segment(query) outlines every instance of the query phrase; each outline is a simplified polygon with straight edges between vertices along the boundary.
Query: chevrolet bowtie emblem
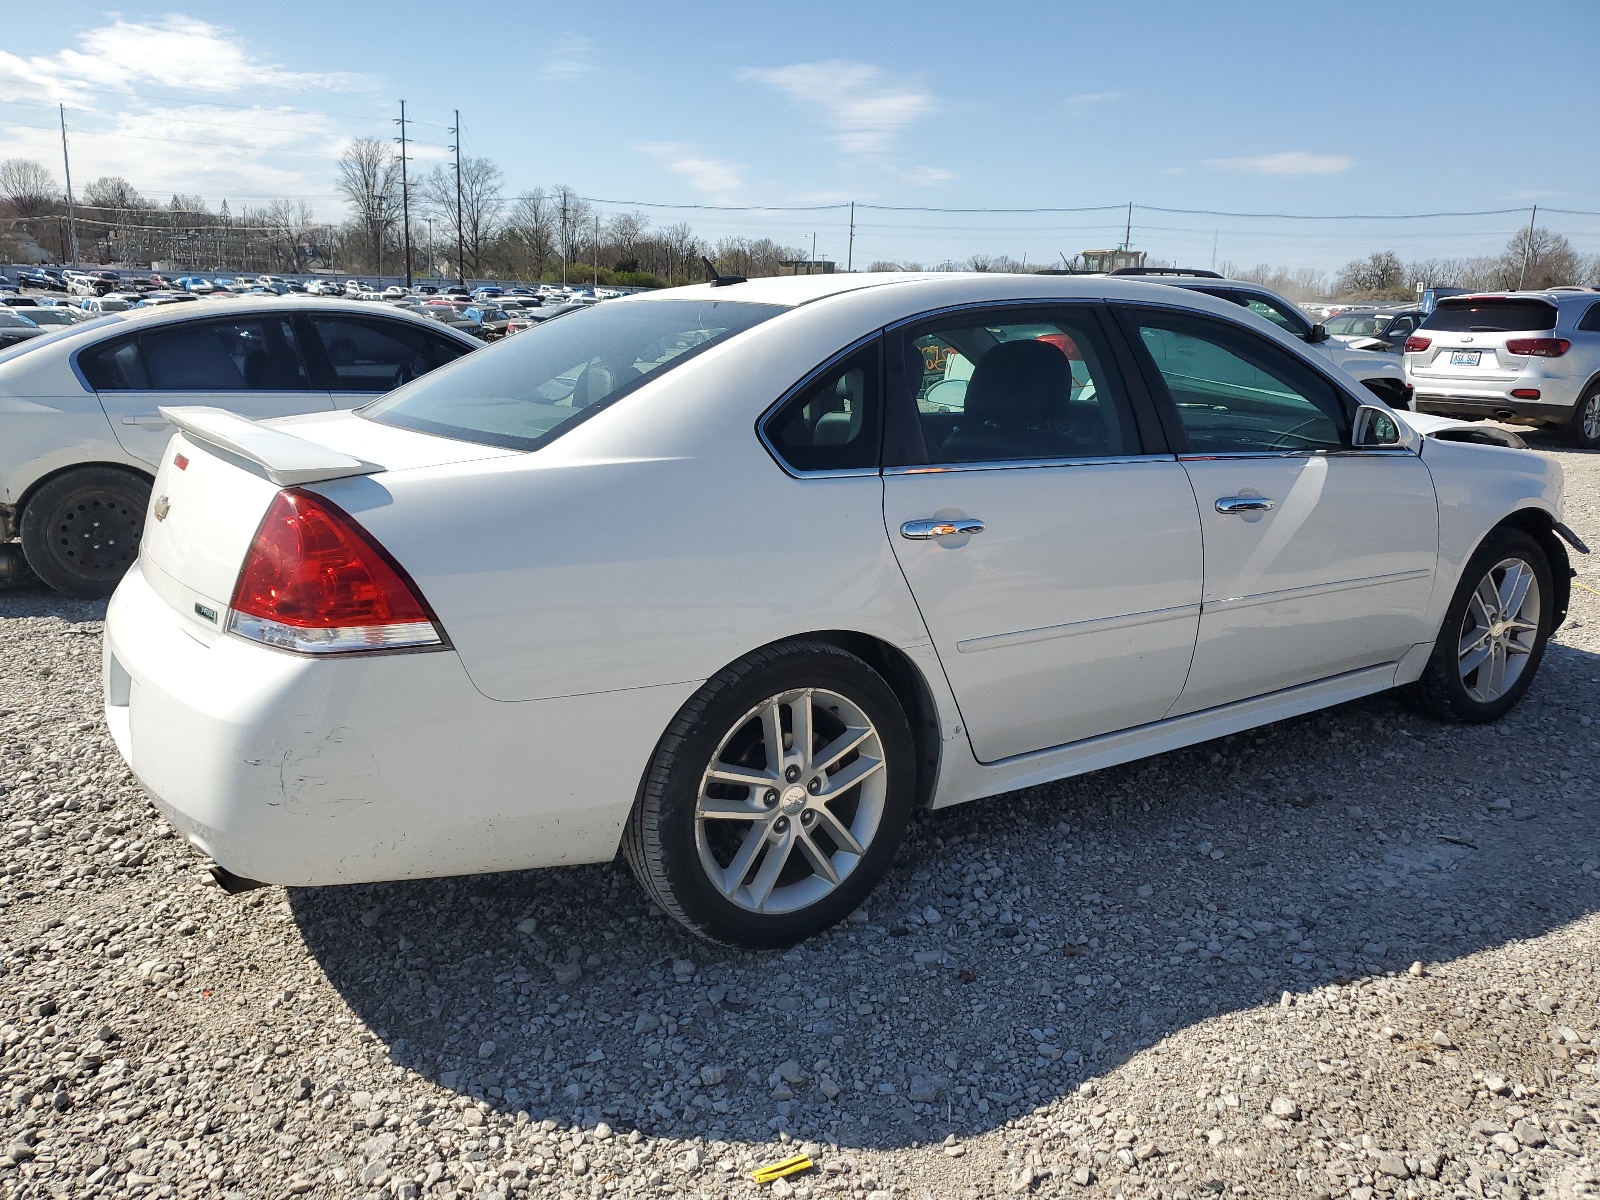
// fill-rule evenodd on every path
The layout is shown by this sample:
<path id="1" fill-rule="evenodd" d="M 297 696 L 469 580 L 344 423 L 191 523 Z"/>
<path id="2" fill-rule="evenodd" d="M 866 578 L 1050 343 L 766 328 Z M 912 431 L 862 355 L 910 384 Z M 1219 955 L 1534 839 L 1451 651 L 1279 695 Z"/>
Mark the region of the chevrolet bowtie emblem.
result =
<path id="1" fill-rule="evenodd" d="M 158 521 L 164 521 L 170 512 L 170 503 L 169 499 L 165 494 L 157 498 L 155 502 L 153 511 L 155 516 Z"/>

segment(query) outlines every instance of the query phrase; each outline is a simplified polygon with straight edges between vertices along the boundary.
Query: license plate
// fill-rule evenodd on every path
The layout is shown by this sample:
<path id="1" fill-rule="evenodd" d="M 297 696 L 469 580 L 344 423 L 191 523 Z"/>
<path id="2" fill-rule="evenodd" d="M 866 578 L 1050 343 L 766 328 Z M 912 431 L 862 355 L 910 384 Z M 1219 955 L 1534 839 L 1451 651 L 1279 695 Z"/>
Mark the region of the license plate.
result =
<path id="1" fill-rule="evenodd" d="M 1451 351 L 1450 366 L 1479 366 L 1482 351 L 1476 350 L 1468 351 L 1462 350 Z"/>

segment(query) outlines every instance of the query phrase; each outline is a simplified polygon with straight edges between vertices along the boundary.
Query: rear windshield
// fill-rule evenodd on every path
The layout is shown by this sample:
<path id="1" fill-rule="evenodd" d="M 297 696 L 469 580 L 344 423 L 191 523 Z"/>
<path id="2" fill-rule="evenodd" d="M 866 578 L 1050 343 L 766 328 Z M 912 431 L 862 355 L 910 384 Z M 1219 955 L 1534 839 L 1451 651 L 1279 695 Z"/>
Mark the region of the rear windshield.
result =
<path id="1" fill-rule="evenodd" d="M 360 411 L 383 424 L 490 445 L 535 450 L 642 384 L 699 352 L 785 310 L 783 306 L 726 301 L 657 300 L 603 304 L 537 326 L 401 388 Z"/>
<path id="2" fill-rule="evenodd" d="M 1421 328 L 1449 332 L 1516 332 L 1549 330 L 1555 327 L 1558 311 L 1554 306 L 1542 301 L 1518 299 L 1467 300 L 1443 300 L 1424 321 Z"/>

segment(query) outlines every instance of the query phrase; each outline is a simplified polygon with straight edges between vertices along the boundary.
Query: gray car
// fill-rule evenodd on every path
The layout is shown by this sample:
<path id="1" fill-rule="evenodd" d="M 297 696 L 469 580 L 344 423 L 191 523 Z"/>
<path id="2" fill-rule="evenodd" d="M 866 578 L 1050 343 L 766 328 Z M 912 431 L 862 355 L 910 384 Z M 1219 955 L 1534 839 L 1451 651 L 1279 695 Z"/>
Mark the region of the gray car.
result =
<path id="1" fill-rule="evenodd" d="M 1587 289 L 1471 295 L 1442 299 L 1405 344 L 1406 377 L 1415 390 L 1415 410 L 1468 419 L 1491 419 L 1517 425 L 1560 428 L 1574 446 L 1600 450 L 1600 293 Z"/>

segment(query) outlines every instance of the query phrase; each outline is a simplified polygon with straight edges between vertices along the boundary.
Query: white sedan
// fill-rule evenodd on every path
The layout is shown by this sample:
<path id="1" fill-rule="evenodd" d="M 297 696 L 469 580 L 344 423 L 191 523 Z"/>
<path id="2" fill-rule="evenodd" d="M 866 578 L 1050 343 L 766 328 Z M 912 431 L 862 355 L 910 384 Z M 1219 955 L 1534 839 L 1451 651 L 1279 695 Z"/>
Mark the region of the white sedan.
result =
<path id="1" fill-rule="evenodd" d="M 620 845 L 650 896 L 692 930 L 730 944 L 783 946 L 844 918 L 883 875 L 916 808 L 941 807 L 1112 765 L 1403 685 L 1439 718 L 1493 721 L 1525 694 L 1569 597 L 1560 466 L 1529 451 L 1426 437 L 1297 340 L 1233 303 L 1153 283 L 1037 276 L 880 274 L 730 281 L 613 300 L 461 359 L 361 409 L 260 423 L 213 409 L 164 409 L 178 429 L 160 465 L 139 558 L 110 601 L 105 646 L 106 715 L 116 743 L 167 818 L 214 861 L 224 886 L 338 884 L 611 860 Z"/>

